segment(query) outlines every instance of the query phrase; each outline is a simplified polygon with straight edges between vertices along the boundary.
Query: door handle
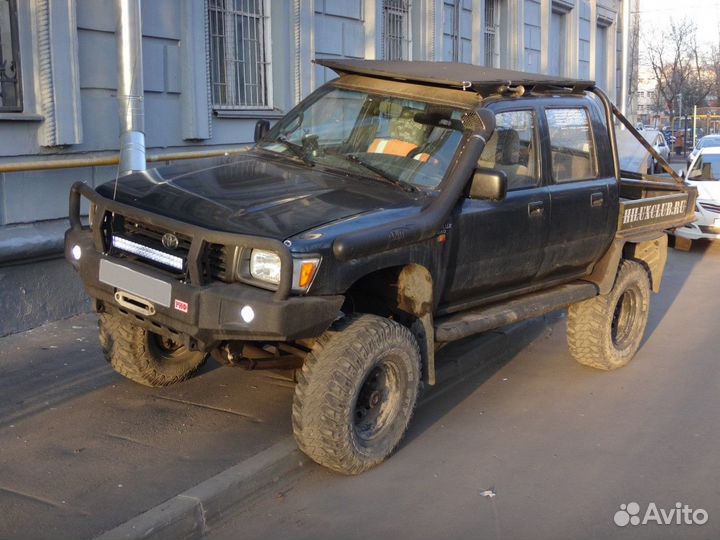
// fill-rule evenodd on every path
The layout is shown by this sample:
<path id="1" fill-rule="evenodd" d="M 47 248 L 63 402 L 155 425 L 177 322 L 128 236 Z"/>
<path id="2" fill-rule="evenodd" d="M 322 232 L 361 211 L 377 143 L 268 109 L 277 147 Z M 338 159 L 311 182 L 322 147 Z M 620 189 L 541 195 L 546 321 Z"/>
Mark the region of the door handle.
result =
<path id="1" fill-rule="evenodd" d="M 531 217 L 541 217 L 544 213 L 544 201 L 536 201 L 528 203 L 528 215 Z"/>
<path id="2" fill-rule="evenodd" d="M 604 194 L 601 192 L 596 192 L 591 194 L 591 206 L 594 207 L 602 207 L 604 204 Z"/>

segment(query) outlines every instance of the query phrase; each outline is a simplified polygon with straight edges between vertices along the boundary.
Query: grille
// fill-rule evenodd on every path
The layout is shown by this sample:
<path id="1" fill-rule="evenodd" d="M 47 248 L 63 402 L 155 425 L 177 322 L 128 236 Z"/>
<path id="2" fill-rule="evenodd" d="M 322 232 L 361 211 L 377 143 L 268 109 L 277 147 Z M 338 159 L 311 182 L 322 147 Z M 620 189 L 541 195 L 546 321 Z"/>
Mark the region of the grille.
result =
<path id="1" fill-rule="evenodd" d="M 179 280 L 189 281 L 188 261 L 192 240 L 189 236 L 166 229 L 139 222 L 120 215 L 114 214 L 111 220 L 107 221 L 105 227 L 105 236 L 109 253 L 116 257 L 128 259 L 162 270 Z M 201 278 L 204 283 L 215 280 L 232 281 L 231 272 L 228 267 L 228 248 L 220 244 L 208 243 L 201 255 Z M 139 254 L 131 253 L 113 246 L 111 240 L 114 235 L 138 244 L 181 258 L 183 262 L 182 270 L 175 268 Z M 162 236 L 167 233 L 171 233 L 178 238 L 178 246 L 174 249 L 168 249 L 162 245 Z"/>
<path id="2" fill-rule="evenodd" d="M 205 276 L 211 280 L 217 280 L 229 282 L 231 278 L 228 271 L 228 250 L 226 246 L 219 244 L 209 244 L 206 249 L 205 256 Z"/>
<path id="3" fill-rule="evenodd" d="M 191 239 L 183 235 L 173 233 L 178 239 L 178 247 L 173 250 L 166 249 L 162 243 L 162 236 L 170 231 L 132 220 L 116 214 L 110 222 L 111 234 L 120 236 L 133 242 L 177 256 L 182 258 L 184 263 L 182 271 L 140 256 L 134 255 L 115 248 L 111 250 L 114 255 L 132 259 L 169 272 L 179 279 L 187 278 L 187 259 L 190 248 Z"/>

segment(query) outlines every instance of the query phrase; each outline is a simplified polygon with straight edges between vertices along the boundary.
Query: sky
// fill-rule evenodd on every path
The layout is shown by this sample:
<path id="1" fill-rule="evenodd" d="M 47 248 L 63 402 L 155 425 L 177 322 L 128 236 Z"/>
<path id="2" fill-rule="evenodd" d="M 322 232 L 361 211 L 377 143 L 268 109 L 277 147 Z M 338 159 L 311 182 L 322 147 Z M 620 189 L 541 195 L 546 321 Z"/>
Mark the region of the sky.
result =
<path id="1" fill-rule="evenodd" d="M 719 35 L 720 29 L 720 0 L 640 0 L 639 7 L 641 18 L 641 31 L 642 35 L 652 28 L 661 29 L 668 25 L 668 21 L 672 19 L 679 20 L 685 17 L 694 21 L 698 28 L 697 40 L 699 45 L 709 48 L 710 44 L 717 44 L 720 39 Z"/>

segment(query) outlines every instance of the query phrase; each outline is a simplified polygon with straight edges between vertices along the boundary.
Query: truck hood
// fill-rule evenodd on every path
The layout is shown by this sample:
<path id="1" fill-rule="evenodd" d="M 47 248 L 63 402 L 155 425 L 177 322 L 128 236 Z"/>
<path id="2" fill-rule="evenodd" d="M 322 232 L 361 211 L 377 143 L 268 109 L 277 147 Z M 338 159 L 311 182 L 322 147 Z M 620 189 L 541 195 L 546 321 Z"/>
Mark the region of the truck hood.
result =
<path id="1" fill-rule="evenodd" d="M 102 185 L 96 189 L 103 196 L 161 215 L 214 230 L 273 238 L 282 240 L 322 225 L 373 210 L 419 205 L 426 195 L 420 192 L 409 193 L 396 186 L 374 179 L 340 173 L 317 166 L 309 167 L 282 157 L 269 156 L 260 151 L 251 151 L 238 157 L 197 161 L 193 164 L 181 164 L 137 173 L 120 178 L 116 189 L 114 180 Z"/>

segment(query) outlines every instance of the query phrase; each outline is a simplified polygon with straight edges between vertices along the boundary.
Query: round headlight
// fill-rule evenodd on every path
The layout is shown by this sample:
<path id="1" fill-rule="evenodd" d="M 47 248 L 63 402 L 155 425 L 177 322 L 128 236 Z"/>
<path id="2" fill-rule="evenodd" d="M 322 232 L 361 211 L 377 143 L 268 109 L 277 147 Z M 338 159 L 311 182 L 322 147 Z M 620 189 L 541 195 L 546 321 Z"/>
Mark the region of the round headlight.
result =
<path id="1" fill-rule="evenodd" d="M 250 273 L 253 278 L 266 282 L 275 284 L 279 284 L 281 272 L 281 261 L 279 255 L 271 251 L 257 249 L 253 249 L 251 253 L 250 262 Z"/>

